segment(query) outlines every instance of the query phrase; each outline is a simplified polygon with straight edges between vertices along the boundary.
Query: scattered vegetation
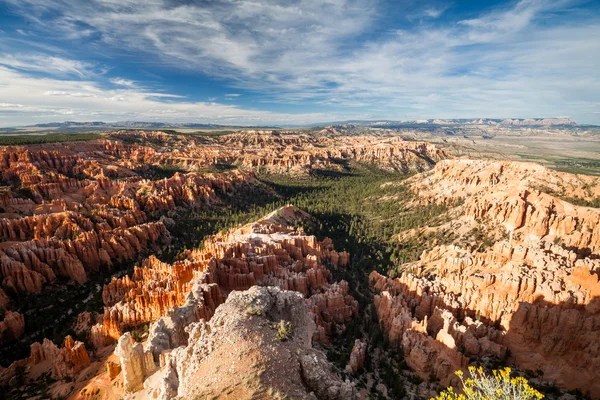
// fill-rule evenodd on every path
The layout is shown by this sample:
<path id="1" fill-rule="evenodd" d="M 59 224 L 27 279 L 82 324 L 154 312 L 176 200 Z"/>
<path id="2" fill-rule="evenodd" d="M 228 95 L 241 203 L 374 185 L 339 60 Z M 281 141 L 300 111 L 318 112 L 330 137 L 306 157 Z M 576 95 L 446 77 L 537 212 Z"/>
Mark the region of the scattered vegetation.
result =
<path id="1" fill-rule="evenodd" d="M 141 325 L 125 330 L 125 332 L 129 331 L 135 341 L 136 342 L 140 343 L 144 340 L 148 338 L 149 330 L 151 323 L 147 322 Z"/>
<path id="2" fill-rule="evenodd" d="M 216 137 L 228 135 L 236 133 L 240 131 L 232 130 L 201 130 L 189 132 L 184 132 L 172 129 L 158 129 L 158 131 L 171 135 L 182 136 L 197 136 Z"/>
<path id="3" fill-rule="evenodd" d="M 600 208 L 600 197 L 598 197 L 588 200 L 580 198 L 570 197 L 562 197 L 562 199 L 572 204 L 579 206 L 598 208 Z"/>
<path id="4" fill-rule="evenodd" d="M 577 206 L 600 208 L 600 197 L 590 198 L 592 199 L 586 199 L 579 197 L 574 197 L 566 196 L 565 191 L 558 192 L 549 187 L 545 185 L 540 185 L 533 188 L 539 191 L 550 195 L 570 203 Z M 590 197 L 592 192 L 587 192 L 590 193 Z"/>
<path id="5" fill-rule="evenodd" d="M 315 226 L 306 226 L 305 230 L 321 238 L 330 236 L 338 251 L 345 250 L 351 252 L 353 261 L 357 260 L 361 270 L 377 270 L 384 273 L 392 266 L 417 260 L 424 248 L 425 243 L 417 238 L 402 242 L 397 239 L 398 234 L 407 230 L 417 228 L 436 223 L 435 219 L 447 212 L 448 208 L 444 205 L 432 204 L 421 207 L 409 207 L 409 201 L 415 196 L 402 182 L 408 175 L 377 170 L 369 166 L 353 165 L 348 175 L 333 178 L 313 175 L 302 179 L 284 176 L 265 176 L 261 178 L 286 199 L 283 203 L 291 203 L 312 215 L 320 222 Z M 447 221 L 441 219 L 438 223 Z"/>
<path id="6" fill-rule="evenodd" d="M 448 222 L 447 207 L 442 205 L 410 206 L 414 195 L 402 182 L 408 175 L 380 170 L 369 165 L 353 164 L 341 164 L 339 169 L 331 172 L 317 171 L 303 177 L 261 174 L 254 183 L 237 187 L 234 192 L 216 192 L 218 201 L 194 210 L 184 209 L 170 210 L 167 214 L 175 224 L 169 227 L 174 244 L 158 257 L 169 263 L 184 250 L 199 247 L 208 236 L 255 220 L 286 204 L 292 204 L 315 216 L 317 223 L 299 222 L 299 227 L 321 239 L 331 237 L 337 251 L 350 251 L 352 264 L 345 270 L 332 270 L 335 281 L 343 279 L 350 282 L 351 294 L 359 303 L 361 316 L 346 326 L 346 332 L 333 332 L 332 344 L 326 347 L 328 358 L 342 370 L 347 364 L 355 338 L 369 336 L 369 355 L 372 349 L 390 355 L 370 361 L 366 370 L 386 385 L 388 394 L 400 399 L 405 393 L 403 371 L 406 367 L 401 353 L 390 346 L 380 329 L 374 310 L 367 306 L 373 302 L 368 287 L 368 275 L 373 269 L 381 272 L 396 271 L 404 263 L 417 260 L 424 249 L 431 244 L 431 240 L 451 240 L 442 234 L 437 238 L 415 235 L 408 239 L 399 240 L 399 234 L 405 231 Z M 283 320 L 275 325 L 276 340 L 287 341 L 293 332 L 292 324 Z M 162 166 L 151 170 L 153 179 L 174 174 L 177 170 Z M 101 297 L 95 296 L 89 309 L 101 309 Z M 247 308 L 247 315 L 259 315 L 258 310 Z M 86 289 L 89 294 L 93 279 Z M 145 333 L 141 327 L 140 340 Z M 81 310 L 74 310 L 74 316 Z"/>
<path id="7" fill-rule="evenodd" d="M 276 336 L 277 340 L 281 341 L 285 341 L 289 339 L 293 332 L 293 326 L 291 322 L 283 320 L 280 320 L 276 325 Z"/>
<path id="8" fill-rule="evenodd" d="M 216 163 L 212 165 L 211 166 L 195 170 L 195 172 L 202 173 L 214 173 L 225 172 L 233 170 L 237 168 L 237 166 L 233 164 L 221 163 Z"/>
<path id="9" fill-rule="evenodd" d="M 215 137 L 228 135 L 236 133 L 236 131 L 232 130 L 217 130 L 213 131 L 199 131 L 191 133 L 190 134 L 190 135 L 199 136 L 208 136 Z"/>
<path id="10" fill-rule="evenodd" d="M 76 134 L 55 133 L 51 134 L 34 134 L 10 135 L 0 136 L 0 145 L 4 146 L 15 145 L 25 145 L 64 142 L 81 141 L 87 141 L 101 138 L 103 136 L 98 133 L 80 133 Z"/>
<path id="11" fill-rule="evenodd" d="M 245 311 L 247 315 L 254 315 L 259 316 L 262 314 L 260 309 L 252 307 L 248 307 Z"/>
<path id="12" fill-rule="evenodd" d="M 578 158 L 567 158 L 563 159 L 554 160 L 553 163 L 552 168 L 558 171 L 571 173 L 575 174 L 600 175 L 600 161 L 596 159 Z"/>
<path id="13" fill-rule="evenodd" d="M 472 366 L 469 369 L 471 377 L 463 380 L 463 372 L 459 370 L 455 373 L 461 380 L 463 386 L 462 393 L 457 393 L 450 387 L 433 400 L 482 400 L 486 399 L 507 400 L 528 400 L 541 399 L 545 396 L 530 386 L 525 378 L 521 377 L 511 378 L 511 368 L 506 368 L 502 370 L 493 370 L 493 376 L 484 373 L 482 367 L 476 368 Z"/>
<path id="14" fill-rule="evenodd" d="M 166 178 L 170 178 L 177 173 L 184 173 L 188 172 L 181 168 L 180 166 L 163 164 L 164 165 L 147 165 L 142 168 L 134 170 L 139 175 L 146 179 L 155 180 L 160 180 Z"/>
<path id="15" fill-rule="evenodd" d="M 268 394 L 269 398 L 276 400 L 284 400 L 288 398 L 278 390 L 272 387 L 270 387 L 267 391 L 267 396 Z"/>

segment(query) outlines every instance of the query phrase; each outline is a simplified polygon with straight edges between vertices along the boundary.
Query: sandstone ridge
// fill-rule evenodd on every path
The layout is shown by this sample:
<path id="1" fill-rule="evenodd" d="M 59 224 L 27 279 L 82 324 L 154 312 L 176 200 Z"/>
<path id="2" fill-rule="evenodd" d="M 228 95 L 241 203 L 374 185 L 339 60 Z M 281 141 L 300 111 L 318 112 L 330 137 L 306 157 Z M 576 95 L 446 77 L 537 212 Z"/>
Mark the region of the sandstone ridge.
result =
<path id="1" fill-rule="evenodd" d="M 452 221 L 429 231 L 451 230 L 454 244 L 439 244 L 422 253 L 420 260 L 398 266 L 398 276 L 392 280 L 372 271 L 369 279 L 380 323 L 390 340 L 403 349 L 408 365 L 425 379 L 434 376 L 446 384 L 456 384 L 453 370 L 466 369 L 470 361 L 491 358 L 514 364 L 523 370 L 539 371 L 541 381 L 568 390 L 577 390 L 595 397 L 600 396 L 600 388 L 595 372 L 600 366 L 600 353 L 596 344 L 600 341 L 600 277 L 600 210 L 576 205 L 560 198 L 551 190 L 561 188 L 566 197 L 595 198 L 599 189 L 594 178 L 555 172 L 534 164 L 464 160 L 441 161 L 432 171 L 411 178 L 411 187 L 420 197 L 420 201 L 435 201 L 449 204 Z M 482 245 L 487 235 L 493 244 Z M 534 188 L 543 184 L 547 193 Z"/>

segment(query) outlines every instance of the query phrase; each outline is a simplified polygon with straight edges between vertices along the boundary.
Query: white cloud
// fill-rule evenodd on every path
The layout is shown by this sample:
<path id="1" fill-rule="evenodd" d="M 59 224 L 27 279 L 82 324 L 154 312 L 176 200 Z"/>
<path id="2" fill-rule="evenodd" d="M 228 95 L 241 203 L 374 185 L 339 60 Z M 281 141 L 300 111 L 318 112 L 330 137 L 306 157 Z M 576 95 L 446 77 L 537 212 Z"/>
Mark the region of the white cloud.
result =
<path id="1" fill-rule="evenodd" d="M 446 8 L 428 8 L 423 11 L 423 12 L 425 16 L 435 19 L 440 17 L 446 10 Z"/>
<path id="2" fill-rule="evenodd" d="M 57 76 L 76 76 L 83 78 L 93 74 L 92 70 L 93 65 L 87 63 L 54 56 L 50 56 L 42 54 L 5 54 L 0 56 L 0 64 L 9 67 L 30 72 L 34 72 L 50 74 Z"/>
<path id="3" fill-rule="evenodd" d="M 17 109 L 25 107 L 21 104 L 4 103 L 0 103 L 0 108 L 7 109 Z"/>
<path id="4" fill-rule="evenodd" d="M 43 95 L 50 96 L 61 96 L 80 97 L 96 97 L 96 94 L 90 93 L 75 92 L 71 92 L 56 90 L 52 90 L 54 91 L 47 91 L 43 93 Z"/>
<path id="5" fill-rule="evenodd" d="M 197 5 L 180 5 L 166 1 L 130 2 L 117 2 L 102 0 L 83 1 L 7 0 L 26 17 L 38 20 L 49 15 L 60 15 L 53 19 L 51 33 L 56 34 L 57 30 L 66 37 L 76 36 L 82 30 L 95 30 L 106 43 L 126 49 L 133 49 L 159 55 L 164 63 L 195 69 L 199 68 L 210 75 L 243 80 L 249 75 L 256 79 L 280 80 L 280 69 L 289 63 L 304 64 L 328 54 L 333 57 L 340 42 L 363 32 L 372 22 L 374 0 L 300 0 L 287 4 L 275 1 L 259 2 L 204 2 Z"/>
<path id="6" fill-rule="evenodd" d="M 58 30 L 66 38 L 94 34 L 102 40 L 102 45 L 142 53 L 146 62 L 160 62 L 168 67 L 198 70 L 212 77 L 229 80 L 232 90 L 249 89 L 264 93 L 262 100 L 291 104 L 308 101 L 328 107 L 379 109 L 392 119 L 396 114 L 414 117 L 532 117 L 567 113 L 576 118 L 588 118 L 598 109 L 600 89 L 600 24 L 597 17 L 589 16 L 570 24 L 568 18 L 549 18 L 575 4 L 573 0 L 525 0 L 495 8 L 474 18 L 431 25 L 446 10 L 442 7 L 424 7 L 422 15 L 429 17 L 428 22 L 366 41 L 360 36 L 378 28 L 376 0 L 299 0 L 292 2 L 261 1 L 201 2 L 185 5 L 169 0 L 153 0 L 142 3 L 131 0 L 9 0 L 17 10 L 36 21 L 53 16 L 52 35 Z M 144 93 L 144 99 L 155 101 L 170 95 L 146 93 L 133 82 L 116 77 L 111 83 L 122 89 L 97 98 L 137 100 L 126 92 Z M 71 64 L 62 59 L 50 72 L 83 79 L 91 76 L 94 66 Z M 0 56 L 0 64 L 25 71 L 47 71 L 48 62 L 27 61 L 37 67 L 26 69 L 9 56 Z"/>
<path id="7" fill-rule="evenodd" d="M 83 121 L 100 118 L 106 121 L 114 121 L 126 119 L 191 122 L 214 122 L 224 124 L 245 124 L 254 125 L 277 124 L 300 124 L 310 122 L 319 122 L 350 117 L 343 115 L 325 113 L 297 114 L 278 113 L 267 111 L 249 110 L 234 106 L 211 102 L 173 102 L 165 103 L 159 100 L 164 97 L 179 98 L 180 96 L 149 92 L 142 89 L 103 89 L 92 81 L 68 80 L 61 80 L 49 78 L 33 77 L 23 72 L 0 66 L 0 81 L 2 85 L 2 98 L 8 102 L 0 103 L 0 125 L 9 126 L 59 120 L 68 114 L 70 120 Z M 93 96 L 83 96 L 79 94 L 94 92 Z"/>
<path id="8" fill-rule="evenodd" d="M 134 81 L 126 79 L 120 78 L 114 78 L 110 79 L 110 82 L 115 85 L 120 86 L 130 87 L 131 88 L 136 87 L 136 83 Z"/>

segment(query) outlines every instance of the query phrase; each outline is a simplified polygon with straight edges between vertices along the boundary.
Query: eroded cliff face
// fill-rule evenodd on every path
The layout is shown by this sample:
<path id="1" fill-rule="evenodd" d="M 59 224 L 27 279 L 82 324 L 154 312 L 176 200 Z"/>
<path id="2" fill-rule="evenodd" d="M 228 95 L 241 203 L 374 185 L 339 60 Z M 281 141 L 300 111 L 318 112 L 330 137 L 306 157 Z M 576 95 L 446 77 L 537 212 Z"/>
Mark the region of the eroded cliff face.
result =
<path id="1" fill-rule="evenodd" d="M 162 132 L 122 131 L 111 133 L 102 139 L 86 142 L 0 147 L 0 308 L 20 309 L 18 304 L 9 300 L 44 291 L 49 284 L 73 282 L 79 284 L 86 282 L 94 273 L 110 271 L 137 260 L 143 255 L 159 252 L 170 244 L 171 238 L 166 223 L 181 210 L 205 209 L 225 195 L 235 192 L 239 186 L 255 184 L 253 170 L 290 173 L 301 173 L 320 168 L 341 168 L 348 161 L 375 163 L 385 168 L 406 171 L 420 171 L 430 168 L 435 161 L 448 156 L 441 150 L 425 143 L 407 142 L 394 138 L 353 137 L 343 140 L 294 132 L 255 131 L 213 138 L 166 134 Z M 312 270 L 306 278 L 291 276 L 268 276 L 276 285 L 308 293 L 324 277 Z M 253 278 L 247 273 L 228 278 L 221 272 L 221 285 L 227 289 L 250 287 Z M 151 312 L 146 316 L 124 316 L 127 323 L 153 319 L 157 312 Z M 18 336 L 19 329 L 13 329 L 1 340 L 12 340 Z M 344 301 L 344 287 L 339 287 L 331 295 Z M 199 171 L 222 168 L 235 170 L 219 173 L 204 173 Z M 163 178 L 155 170 L 180 170 Z M 164 298 L 166 309 L 182 302 Z M 319 304 L 313 307 L 342 307 Z M 328 331 L 330 323 L 323 323 L 323 329 Z M 11 318 L 6 322 L 15 326 Z"/>
<path id="2" fill-rule="evenodd" d="M 223 360 L 223 352 L 233 344 L 240 355 L 254 352 L 263 373 L 250 377 L 239 389 L 240 398 L 250 398 L 261 393 L 289 392 L 291 386 L 297 398 L 310 398 L 311 391 L 319 398 L 343 399 L 355 396 L 355 387 L 340 380 L 323 354 L 311 349 L 313 341 L 327 342 L 333 334 L 342 333 L 351 319 L 358 314 L 358 303 L 349 293 L 348 282 L 333 282 L 330 268 L 346 268 L 350 255 L 336 252 L 330 240 L 319 241 L 295 228 L 300 220 L 311 220 L 310 216 L 296 207 L 288 206 L 277 210 L 254 223 L 216 235 L 207 240 L 199 250 L 188 251 L 183 259 L 168 265 L 152 256 L 135 269 L 131 277 L 115 278 L 103 288 L 102 297 L 105 304 L 104 314 L 82 313 L 73 329 L 80 335 L 85 336 L 98 354 L 104 354 L 116 344 L 114 355 L 101 358 L 106 370 L 91 381 L 83 380 L 76 388 L 78 396 L 98 391 L 100 398 L 113 398 L 124 393 L 136 396 L 149 393 L 160 398 L 218 393 L 224 384 L 240 380 L 240 374 L 250 374 L 256 370 L 243 363 L 238 366 L 243 370 L 224 374 L 217 380 L 197 371 L 213 372 Z M 50 341 L 32 346 L 32 356 L 27 360 L 18 361 L 2 372 L 8 385 L 20 364 L 34 367 L 59 351 Z M 356 369 L 363 367 L 366 348 L 358 346 L 351 365 Z M 290 333 L 278 338 L 278 322 L 288 321 Z M 131 334 L 145 324 L 149 324 L 147 335 Z M 289 373 L 290 355 L 295 359 L 297 375 Z M 206 386 L 197 384 L 199 379 L 208 379 Z M 64 348 L 74 348 L 70 341 Z M 39 353 L 42 347 L 51 350 Z M 108 390 L 105 381 L 112 382 Z"/>
<path id="3" fill-rule="evenodd" d="M 108 303 L 102 323 L 91 328 L 93 342 L 104 345 L 126 328 L 152 320 L 147 339 L 143 344 L 132 344 L 129 334 L 119 337 L 116 353 L 120 358 L 121 374 L 114 377 L 127 393 L 135 393 L 142 387 L 157 398 L 209 396 L 236 382 L 236 398 L 250 398 L 264 394 L 286 393 L 294 398 L 310 398 L 311 392 L 322 398 L 340 399 L 356 397 L 353 385 L 341 382 L 322 354 L 312 350 L 312 341 L 328 341 L 331 334 L 343 332 L 346 324 L 358 311 L 358 303 L 350 296 L 347 282 L 332 283 L 329 268 L 343 268 L 348 261 L 348 254 L 335 252 L 329 239 L 321 242 L 292 228 L 299 219 L 308 220 L 310 216 L 293 206 L 286 206 L 256 222 L 214 237 L 204 243 L 201 250 L 189 251 L 186 259 L 169 265 L 151 258 L 129 278 L 115 280 L 105 287 L 103 298 Z M 358 369 L 364 362 L 364 350 L 358 350 L 354 364 Z M 219 365 L 234 365 L 235 371 L 217 375 Z M 281 321 L 290 332 L 278 338 Z M 229 363 L 229 359 L 240 359 L 236 354 L 244 354 L 244 362 Z M 160 371 L 148 378 L 160 366 Z M 244 375 L 247 379 L 238 384 Z"/>
<path id="4" fill-rule="evenodd" d="M 536 189 L 540 185 L 563 188 L 570 197 L 593 198 L 599 190 L 594 179 L 550 171 L 533 164 L 454 160 L 441 162 L 433 171 L 412 178 L 413 190 L 421 196 L 421 201 L 438 201 L 453 205 L 456 198 L 462 198 L 465 202 L 451 211 L 456 218 L 438 229 L 452 229 L 459 237 L 453 245 L 438 245 L 422 253 L 419 261 L 402 265 L 397 279 L 389 279 L 375 272 L 370 275 L 370 285 L 375 294 L 375 303 L 380 323 L 392 342 L 403 348 L 408 365 L 426 379 L 434 375 L 445 384 L 454 384 L 453 370 L 466 368 L 470 360 L 491 357 L 513 363 L 521 369 L 542 372 L 541 380 L 569 390 L 578 389 L 595 397 L 600 396 L 600 388 L 596 372 L 600 366 L 600 284 L 599 280 L 600 264 L 600 209 L 577 206 Z M 488 233 L 503 239 L 488 247 L 480 246 L 484 238 L 468 241 L 460 240 L 460 234 L 486 226 Z"/>
<path id="5" fill-rule="evenodd" d="M 123 145 L 116 143 L 107 144 L 109 150 L 137 163 L 150 164 L 156 163 L 177 165 L 190 170 L 217 164 L 236 165 L 246 169 L 263 169 L 274 173 L 305 172 L 315 169 L 339 167 L 340 162 L 355 161 L 372 164 L 385 168 L 407 172 L 422 171 L 431 168 L 437 160 L 449 157 L 447 153 L 434 145 L 423 142 L 405 141 L 399 137 L 353 136 L 332 138 L 328 135 L 311 135 L 288 131 L 246 131 L 215 138 L 197 138 L 167 135 L 156 132 L 144 133 L 146 139 L 151 138 L 173 148 L 173 151 L 157 150 L 141 145 L 140 134 L 126 131 L 112 133 L 111 138 L 123 140 L 127 142 L 136 141 L 140 143 Z"/>
<path id="6" fill-rule="evenodd" d="M 120 372 L 112 376 L 126 393 L 136 393 L 142 388 L 158 398 L 207 396 L 246 376 L 246 380 L 235 389 L 237 398 L 249 398 L 263 394 L 273 395 L 277 392 L 293 393 L 295 398 L 308 398 L 310 392 L 317 393 L 319 398 L 350 398 L 356 394 L 351 384 L 341 382 L 321 353 L 311 350 L 313 340 L 327 341 L 331 334 L 345 330 L 345 324 L 358 312 L 358 304 L 349 294 L 347 282 L 332 283 L 329 268 L 343 268 L 348 261 L 348 253 L 336 253 L 329 239 L 321 242 L 292 228 L 297 220 L 311 217 L 291 205 L 278 210 L 258 221 L 207 240 L 200 250 L 189 251 L 186 259 L 170 265 L 151 258 L 134 271 L 133 278 L 116 279 L 104 288 L 103 299 L 107 305 L 102 323 L 91 328 L 92 341 L 100 347 L 118 338 L 116 354 L 120 357 Z M 147 339 L 141 344 L 133 344 L 128 333 L 119 337 L 124 329 L 152 320 Z M 230 358 L 238 359 L 236 354 L 225 357 L 223 352 L 231 350 L 244 354 L 244 362 L 235 362 L 235 373 L 216 374 L 217 369 Z M 277 339 L 276 326 L 282 319 L 292 324 L 290 338 Z M 254 376 L 257 368 L 264 371 Z M 300 371 L 298 376 L 288 371 Z M 256 286 L 270 286 L 261 290 Z M 295 361 L 299 368 L 291 366 Z M 207 384 L 198 384 L 205 379 Z"/>
<path id="7" fill-rule="evenodd" d="M 42 292 L 48 284 L 85 283 L 92 274 L 110 272 L 136 260 L 143 254 L 158 253 L 171 244 L 171 236 L 165 224 L 171 225 L 172 221 L 164 218 L 166 214 L 209 207 L 220 196 L 233 192 L 240 185 L 247 185 L 254 180 L 252 172 L 232 171 L 218 174 L 176 173 L 171 177 L 159 180 L 149 180 L 135 172 L 140 167 L 109 152 L 110 142 L 105 139 L 93 142 L 0 148 L 1 179 L 0 204 L 0 308 L 20 310 L 19 319 L 11 314 L 0 325 L 0 340 L 4 343 L 13 341 L 23 334 L 28 317 L 18 300 L 29 294 Z"/>
<path id="8" fill-rule="evenodd" d="M 35 380 L 47 372 L 56 379 L 74 379 L 74 385 L 54 385 L 54 392 L 79 398 L 160 398 L 208 396 L 228 390 L 238 398 L 273 396 L 280 392 L 303 398 L 353 398 L 356 389 L 347 382 L 342 382 L 312 343 L 326 343 L 343 331 L 359 311 L 347 281 L 334 282 L 332 270 L 348 266 L 349 253 L 335 251 L 330 239 L 321 241 L 294 227 L 312 217 L 289 205 L 258 221 L 211 237 L 198 249 L 184 252 L 174 263 L 164 263 L 153 255 L 140 262 L 131 275 L 115 278 L 101 289 L 104 310 L 79 314 L 73 329 L 93 352 L 90 357 L 82 343 L 67 339 L 61 348 L 48 340 L 31 345 L 31 356 L 0 371 L 0 384 L 15 387 L 24 368 L 26 378 Z M 432 202 L 447 204 L 451 221 L 423 229 L 429 234 L 444 230 L 453 232 L 451 243 L 429 245 L 418 261 L 401 265 L 396 280 L 372 272 L 369 279 L 379 323 L 392 345 L 403 349 L 407 365 L 424 379 L 437 378 L 445 385 L 456 384 L 453 372 L 475 362 L 497 359 L 542 374 L 540 379 L 564 389 L 578 389 L 597 398 L 600 394 L 595 372 L 600 369 L 600 281 L 600 211 L 575 205 L 564 199 L 594 200 L 600 193 L 596 179 L 554 172 L 534 164 L 467 160 L 440 161 L 434 169 L 409 179 L 407 185 L 417 196 L 413 207 Z M 204 209 L 225 193 L 234 196 L 239 185 L 252 185 L 255 178 L 249 170 L 204 175 L 199 172 L 177 173 L 168 178 L 152 180 L 153 166 L 170 166 L 189 171 L 219 165 L 297 174 L 314 169 L 335 167 L 354 160 L 401 171 L 425 171 L 446 154 L 430 145 L 378 137 L 353 137 L 344 142 L 312 135 L 257 132 L 213 138 L 197 138 L 154 132 L 117 132 L 100 141 L 43 148 L 6 148 L 0 151 L 3 183 L 9 183 L 0 194 L 0 275 L 0 309 L 6 311 L 0 325 L 0 341 L 13 341 L 24 333 L 24 317 L 12 308 L 23 294 L 42 292 L 50 282 L 84 283 L 90 275 L 141 258 L 140 254 L 159 252 L 170 240 L 168 215 L 177 216 L 175 210 Z M 367 341 L 356 340 L 345 371 L 358 375 L 369 358 Z M 398 235 L 399 239 L 422 233 L 414 231 Z"/>
<path id="9" fill-rule="evenodd" d="M 358 304 L 349 294 L 348 282 L 332 283 L 329 268 L 344 267 L 348 261 L 348 253 L 337 253 L 328 239 L 321 242 L 292 228 L 296 220 L 311 218 L 297 207 L 289 206 L 278 210 L 256 222 L 214 237 L 204 243 L 201 250 L 189 251 L 186 259 L 170 264 L 163 263 L 152 256 L 135 269 L 132 278 L 126 277 L 114 280 L 103 288 L 103 298 L 105 305 L 103 322 L 91 328 L 92 343 L 101 346 L 119 338 L 124 330 L 166 316 L 158 324 L 173 327 L 177 332 L 168 333 L 171 342 L 178 345 L 184 342 L 183 327 L 193 321 L 209 319 L 228 293 L 235 290 L 246 290 L 255 285 L 276 286 L 284 290 L 298 291 L 307 298 L 307 303 L 316 324 L 315 339 L 324 342 L 334 333 L 344 332 L 344 324 L 357 314 Z M 180 314 L 176 316 L 167 313 L 174 309 Z"/>
<path id="10" fill-rule="evenodd" d="M 0 344 L 17 339 L 24 333 L 24 316 L 16 312 L 7 311 L 5 314 L 2 321 L 0 321 Z"/>
<path id="11" fill-rule="evenodd" d="M 111 268 L 113 264 L 125 262 L 136 258 L 141 252 L 158 248 L 169 243 L 170 236 L 162 221 L 148 222 L 150 215 L 156 216 L 178 207 L 192 207 L 207 204 L 216 198 L 215 189 L 229 191 L 235 185 L 252 179 L 250 174 L 233 172 L 219 175 L 176 174 L 171 178 L 160 181 L 139 180 L 135 181 L 111 180 L 101 177 L 96 180 L 75 181 L 78 185 L 62 188 L 52 198 L 76 198 L 81 201 L 64 206 L 70 211 L 46 213 L 37 213 L 33 206 L 27 211 L 36 215 L 17 218 L 0 218 L 0 237 L 6 242 L 0 251 L 2 261 L 2 287 L 10 294 L 39 292 L 45 283 L 54 281 L 58 275 L 81 283 L 87 279 L 86 273 Z"/>
<path id="12" fill-rule="evenodd" d="M 17 388 L 21 385 L 28 379 L 34 380 L 38 379 L 43 375 L 49 373 L 53 379 L 60 380 L 67 378 L 73 379 L 83 370 L 90 365 L 90 359 L 84 343 L 72 339 L 71 336 L 67 336 L 64 341 L 62 347 L 58 347 L 51 341 L 46 339 L 41 343 L 36 342 L 32 344 L 29 358 L 16 361 L 7 368 L 0 368 L 0 386 L 7 387 Z"/>
<path id="13" fill-rule="evenodd" d="M 600 194 L 600 184 L 596 178 L 592 176 L 570 174 L 551 170 L 539 164 L 522 162 L 462 159 L 442 160 L 430 171 L 414 176 L 408 180 L 410 187 L 423 198 L 440 201 L 445 201 L 452 198 L 469 198 L 474 195 L 489 192 L 506 191 L 510 189 L 517 192 L 527 189 L 543 188 L 548 191 L 568 197 L 587 199 L 597 198 Z"/>

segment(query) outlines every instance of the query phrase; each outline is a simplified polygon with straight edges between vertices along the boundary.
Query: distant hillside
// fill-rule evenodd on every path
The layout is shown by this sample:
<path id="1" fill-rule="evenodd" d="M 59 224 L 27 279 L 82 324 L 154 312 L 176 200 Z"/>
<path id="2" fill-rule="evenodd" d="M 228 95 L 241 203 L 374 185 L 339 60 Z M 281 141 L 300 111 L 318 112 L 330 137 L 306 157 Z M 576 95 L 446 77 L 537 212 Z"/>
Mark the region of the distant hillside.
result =
<path id="1" fill-rule="evenodd" d="M 368 122 L 368 125 L 373 126 L 379 126 L 386 127 L 392 125 L 476 125 L 494 125 L 517 126 L 577 126 L 577 123 L 567 118 L 539 118 L 517 119 L 493 119 L 483 118 L 481 119 L 434 119 L 403 121 L 392 121 Z"/>
<path id="2" fill-rule="evenodd" d="M 478 125 L 499 126 L 581 126 L 569 118 L 518 118 L 496 119 L 492 118 L 458 119 L 425 119 L 401 121 L 383 120 L 357 120 L 333 121 L 316 124 L 309 124 L 304 126 L 318 127 L 327 126 L 362 126 L 388 128 L 403 128 L 433 126 Z M 62 122 L 51 122 L 43 124 L 30 125 L 20 128 L 45 128 L 55 130 L 73 131 L 90 130 L 98 130 L 119 128 L 136 129 L 242 129 L 278 129 L 285 126 L 262 126 L 228 125 L 189 123 L 166 122 L 130 121 L 109 122 L 95 121 L 82 122 L 68 121 Z"/>
<path id="3" fill-rule="evenodd" d="M 488 126 L 582 126 L 567 118 L 551 118 L 503 119 L 480 118 L 476 119 L 431 119 L 409 120 L 356 120 L 334 121 L 326 123 L 312 124 L 308 126 L 314 127 L 333 126 L 344 127 L 374 127 L 394 129 L 399 128 L 424 127 L 465 126 L 463 125 L 479 126 L 483 125 Z"/>
<path id="4" fill-rule="evenodd" d="M 247 128 L 251 127 L 245 126 L 222 125 L 214 124 L 186 123 L 149 122 L 141 121 L 102 122 L 100 121 L 84 122 L 66 121 L 64 122 L 56 122 L 39 124 L 28 126 L 26 127 L 45 128 L 133 128 L 154 129 L 177 128 L 198 129 Z M 273 127 L 260 127 L 252 126 L 251 128 L 275 128 Z"/>

